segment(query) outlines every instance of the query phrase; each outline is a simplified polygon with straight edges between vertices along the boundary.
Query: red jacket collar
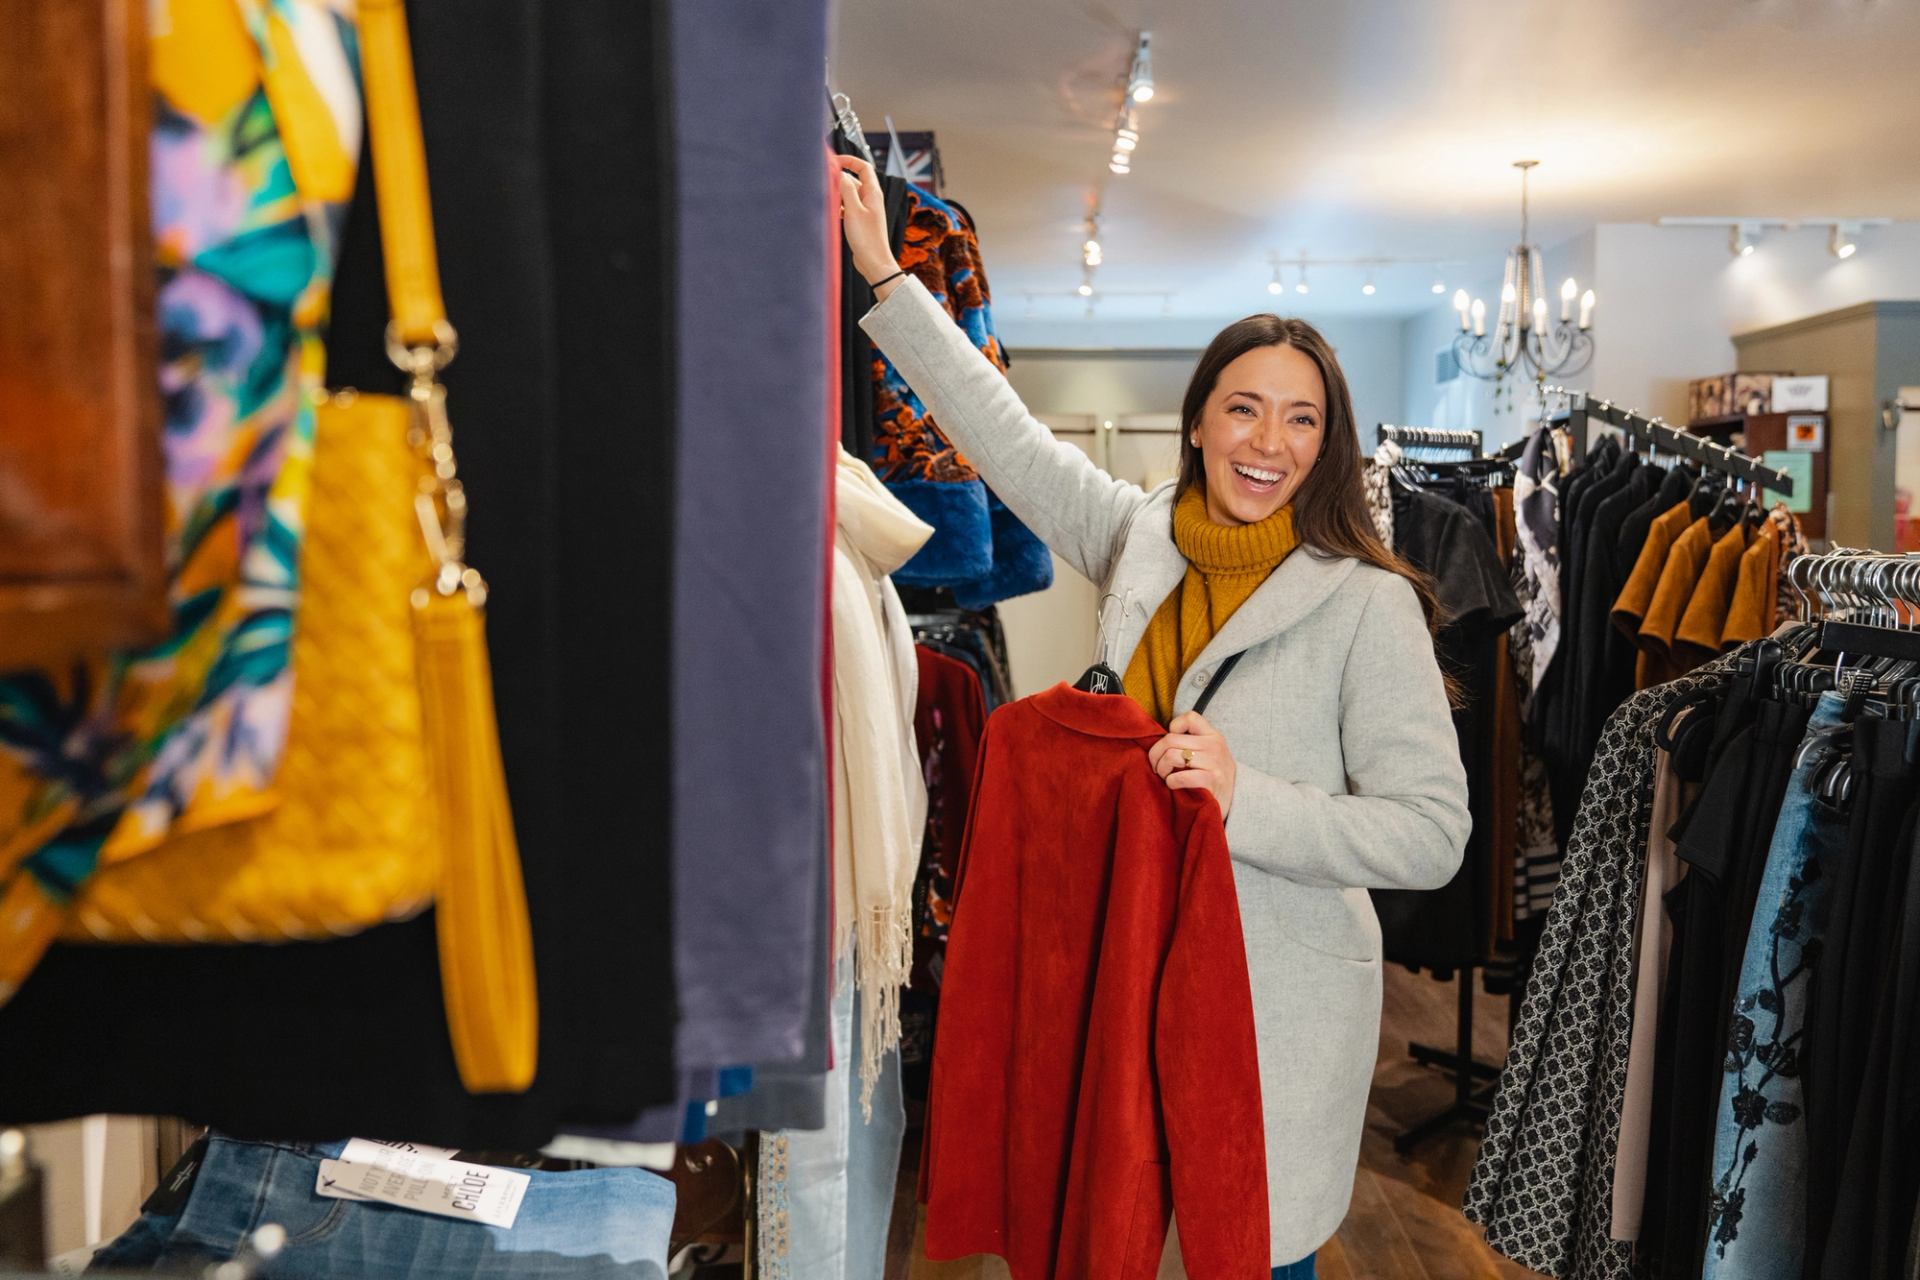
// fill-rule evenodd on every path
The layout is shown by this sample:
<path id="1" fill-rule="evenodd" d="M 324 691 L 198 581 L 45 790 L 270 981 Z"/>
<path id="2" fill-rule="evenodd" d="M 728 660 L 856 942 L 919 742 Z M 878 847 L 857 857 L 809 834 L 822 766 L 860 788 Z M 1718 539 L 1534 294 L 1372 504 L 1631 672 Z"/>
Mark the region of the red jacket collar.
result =
<path id="1" fill-rule="evenodd" d="M 1026 700 L 1030 705 L 1057 723 L 1077 732 L 1098 737 L 1141 740 L 1152 744 L 1168 732 L 1130 696 L 1081 692 L 1064 681 Z"/>

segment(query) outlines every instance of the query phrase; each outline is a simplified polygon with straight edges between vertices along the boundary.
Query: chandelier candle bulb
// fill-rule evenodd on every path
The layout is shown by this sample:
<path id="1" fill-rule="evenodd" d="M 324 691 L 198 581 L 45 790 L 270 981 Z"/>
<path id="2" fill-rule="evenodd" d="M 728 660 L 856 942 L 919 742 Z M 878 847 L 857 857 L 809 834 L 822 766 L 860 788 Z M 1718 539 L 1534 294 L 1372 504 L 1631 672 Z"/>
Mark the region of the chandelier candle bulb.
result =
<path id="1" fill-rule="evenodd" d="M 1572 318 L 1573 304 L 1579 292 L 1574 278 L 1570 277 L 1564 281 L 1561 291 L 1561 302 L 1560 321 L 1565 322 Z"/>
<path id="2" fill-rule="evenodd" d="M 1583 331 L 1590 330 L 1592 315 L 1596 302 L 1595 292 L 1591 289 L 1587 289 L 1582 297 L 1579 318 L 1579 328 Z"/>
<path id="3" fill-rule="evenodd" d="M 1486 328 L 1485 324 L 1486 308 L 1484 301 L 1479 299 L 1474 299 L 1471 309 L 1475 335 L 1485 337 Z"/>
<path id="4" fill-rule="evenodd" d="M 1454 295 L 1453 304 L 1459 315 L 1460 328 L 1463 333 L 1467 332 L 1469 328 L 1469 310 L 1471 303 L 1470 297 L 1465 289 L 1459 289 Z"/>

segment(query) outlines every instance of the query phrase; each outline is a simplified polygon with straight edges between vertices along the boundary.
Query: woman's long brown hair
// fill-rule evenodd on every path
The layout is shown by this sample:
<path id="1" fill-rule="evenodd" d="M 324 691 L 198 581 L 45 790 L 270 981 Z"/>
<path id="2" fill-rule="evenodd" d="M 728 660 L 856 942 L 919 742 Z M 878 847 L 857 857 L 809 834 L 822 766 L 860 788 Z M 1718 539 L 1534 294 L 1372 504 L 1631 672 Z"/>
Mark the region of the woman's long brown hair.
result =
<path id="1" fill-rule="evenodd" d="M 1331 345 L 1306 321 L 1262 313 L 1249 316 L 1223 329 L 1203 352 L 1185 392 L 1182 409 L 1181 457 L 1177 496 L 1195 485 L 1204 493 L 1206 483 L 1202 449 L 1192 439 L 1223 368 L 1242 355 L 1265 346 L 1292 346 L 1313 360 L 1321 374 L 1327 394 L 1320 457 L 1292 500 L 1296 532 L 1303 547 L 1324 557 L 1349 557 L 1405 578 L 1415 589 L 1434 635 L 1444 622 L 1430 578 L 1387 549 L 1376 533 L 1366 502 L 1362 477 L 1362 459 L 1349 386 Z M 1458 694 L 1449 672 L 1449 695 Z"/>

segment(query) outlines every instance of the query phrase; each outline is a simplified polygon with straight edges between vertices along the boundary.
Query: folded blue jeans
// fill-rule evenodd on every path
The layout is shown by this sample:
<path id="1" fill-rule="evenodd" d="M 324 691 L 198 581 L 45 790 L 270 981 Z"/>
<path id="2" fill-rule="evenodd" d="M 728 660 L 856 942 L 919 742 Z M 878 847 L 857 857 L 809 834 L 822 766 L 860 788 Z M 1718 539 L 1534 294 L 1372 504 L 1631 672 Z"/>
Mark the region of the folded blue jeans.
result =
<path id="1" fill-rule="evenodd" d="M 1315 1255 L 1310 1255 L 1305 1258 L 1293 1263 L 1274 1268 L 1272 1272 L 1272 1280 L 1316 1280 Z"/>
<path id="2" fill-rule="evenodd" d="M 664 1280 L 676 1195 L 673 1183 L 643 1169 L 627 1168 L 565 1172 L 525 1171 L 531 1180 L 512 1228 L 459 1221 L 383 1204 L 327 1198 L 315 1193 L 321 1159 L 337 1157 L 345 1143 L 293 1144 L 241 1142 L 214 1135 L 185 1205 L 176 1215 L 148 1213 L 97 1255 L 89 1269 L 187 1269 L 233 1257 L 256 1228 L 274 1222 L 287 1230 L 287 1246 L 263 1268 L 262 1280 L 320 1280 L 348 1276 L 385 1280 Z"/>

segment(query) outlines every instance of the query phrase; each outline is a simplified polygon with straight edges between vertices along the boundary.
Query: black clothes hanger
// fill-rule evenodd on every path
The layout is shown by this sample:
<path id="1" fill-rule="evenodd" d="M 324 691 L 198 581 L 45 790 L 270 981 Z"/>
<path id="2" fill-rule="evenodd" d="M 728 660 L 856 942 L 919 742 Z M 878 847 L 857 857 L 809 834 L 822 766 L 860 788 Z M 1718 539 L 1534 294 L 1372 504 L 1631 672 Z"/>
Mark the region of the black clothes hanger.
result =
<path id="1" fill-rule="evenodd" d="M 1095 662 L 1072 687 L 1081 692 L 1106 695 L 1125 695 L 1122 677 L 1104 662 Z"/>
<path id="2" fill-rule="evenodd" d="M 1717 473 L 1703 468 L 1697 477 L 1694 488 L 1688 499 L 1693 520 L 1708 518 L 1717 507 L 1725 479 Z"/>

